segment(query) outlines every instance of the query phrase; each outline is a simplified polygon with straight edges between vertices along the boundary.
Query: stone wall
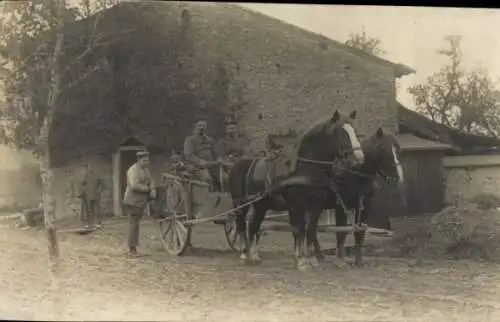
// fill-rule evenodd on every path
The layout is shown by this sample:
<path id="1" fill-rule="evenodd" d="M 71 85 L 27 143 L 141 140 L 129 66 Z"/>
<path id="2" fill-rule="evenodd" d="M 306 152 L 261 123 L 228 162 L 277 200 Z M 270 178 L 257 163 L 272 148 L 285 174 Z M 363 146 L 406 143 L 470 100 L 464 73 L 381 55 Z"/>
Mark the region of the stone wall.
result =
<path id="1" fill-rule="evenodd" d="M 41 194 L 40 173 L 38 165 L 34 165 L 30 166 L 24 166 L 17 169 L 0 169 L 0 178 L 2 179 L 0 182 L 0 209 L 17 209 L 38 207 L 41 200 Z"/>
<path id="2" fill-rule="evenodd" d="M 453 204 L 470 201 L 479 194 L 490 194 L 500 198 L 500 155 L 475 155 L 473 156 L 445 157 L 443 161 L 445 169 L 445 181 L 446 185 L 445 194 L 445 200 L 447 204 Z"/>
<path id="3" fill-rule="evenodd" d="M 373 64 L 361 59 L 340 54 L 336 55 L 329 53 L 328 57 L 318 56 L 325 60 L 332 60 L 336 62 L 336 66 L 322 74 L 312 70 L 322 68 L 322 61 L 311 62 L 298 60 L 291 64 L 283 66 L 279 72 L 276 67 L 260 63 L 253 64 L 251 70 L 242 69 L 240 78 L 245 79 L 248 88 L 245 99 L 251 103 L 243 113 L 241 126 L 245 133 L 252 141 L 253 148 L 262 149 L 265 136 L 269 133 L 281 133 L 286 132 L 290 129 L 300 132 L 319 119 L 333 115 L 334 111 L 338 109 L 347 114 L 353 110 L 357 111 L 358 119 L 355 126 L 360 133 L 368 135 L 374 132 L 380 126 L 389 131 L 394 132 L 398 129 L 397 110 L 395 106 L 395 80 L 391 69 Z M 314 78 L 309 77 L 314 72 Z"/>
<path id="4" fill-rule="evenodd" d="M 355 54 L 328 40 L 302 30 L 245 10 L 239 11 L 230 9 L 224 10 L 216 6 L 209 10 L 192 8 L 193 18 L 191 22 L 195 41 L 193 45 L 193 59 L 201 66 L 215 65 L 223 67 L 235 89 L 228 91 L 236 96 L 237 88 L 241 91 L 240 101 L 245 102 L 238 113 L 241 117 L 241 127 L 248 138 L 252 140 L 252 146 L 258 149 L 263 148 L 264 137 L 269 133 L 282 133 L 292 129 L 299 132 L 320 119 L 331 116 L 336 109 L 347 114 L 353 110 L 357 111 L 358 119 L 356 127 L 360 134 L 371 134 L 380 126 L 391 132 L 398 130 L 398 114 L 396 104 L 395 71 L 393 66 L 376 62 L 372 59 Z M 212 28 L 222 28 L 215 39 L 208 32 Z M 212 24 L 200 20 L 205 15 Z"/>
<path id="5" fill-rule="evenodd" d="M 86 164 L 92 163 L 97 175 L 101 177 L 103 181 L 104 187 L 101 197 L 100 208 L 103 214 L 110 214 L 112 211 L 112 177 L 111 162 L 110 158 L 99 156 L 90 156 L 71 162 L 68 166 L 54 169 L 54 176 L 53 193 L 56 204 L 56 218 L 59 219 L 79 216 L 81 209 L 81 200 L 78 196 L 80 192 L 80 185 L 83 178 Z"/>
<path id="6" fill-rule="evenodd" d="M 83 177 L 86 164 L 92 163 L 98 175 L 102 178 L 104 185 L 104 189 L 101 195 L 100 206 L 101 211 L 107 215 L 114 215 L 113 202 L 113 173 L 111 161 L 111 156 L 106 157 L 100 156 L 89 156 L 73 162 L 67 166 L 62 168 L 58 168 L 54 170 L 54 195 L 56 202 L 56 218 L 60 219 L 79 216 L 81 208 L 81 198 L 78 199 L 80 183 Z M 166 171 L 168 158 L 169 156 L 156 154 L 152 156 L 151 165 L 151 172 L 158 185 L 161 181 L 161 173 Z"/>

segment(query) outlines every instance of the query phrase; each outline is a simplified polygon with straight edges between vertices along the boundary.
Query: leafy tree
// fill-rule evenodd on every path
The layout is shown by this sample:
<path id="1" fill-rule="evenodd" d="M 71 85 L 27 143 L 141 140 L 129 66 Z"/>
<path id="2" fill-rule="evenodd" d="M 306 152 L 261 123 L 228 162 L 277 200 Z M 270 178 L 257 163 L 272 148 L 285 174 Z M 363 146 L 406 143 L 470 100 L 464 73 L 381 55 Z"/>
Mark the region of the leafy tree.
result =
<path id="1" fill-rule="evenodd" d="M 84 49 L 75 55 L 70 64 L 62 60 L 70 50 L 74 53 L 75 39 L 65 39 L 63 31 L 67 25 L 100 12 L 104 9 L 116 4 L 116 0 L 100 0 L 96 1 L 84 0 L 72 5 L 65 0 L 34 0 L 32 1 L 8 1 L 1 4 L 2 19 L 0 25 L 0 51 L 2 71 L 2 83 L 6 101 L 0 109 L 0 134 L 3 141 L 10 145 L 31 150 L 39 157 L 43 192 L 44 217 L 49 243 L 49 255 L 55 264 L 59 257 L 59 251 L 55 226 L 55 201 L 52 197 L 52 182 L 53 175 L 49 155 L 48 137 L 53 119 L 53 113 L 59 99 L 64 92 L 84 81 L 90 75 L 101 70 L 107 63 L 103 59 L 89 65 L 87 59 L 97 47 L 102 46 L 103 35 L 99 34 L 98 15 L 86 39 L 80 40 Z"/>
<path id="2" fill-rule="evenodd" d="M 349 39 L 345 43 L 345 45 L 373 55 L 380 56 L 384 55 L 386 53 L 381 47 L 381 41 L 378 39 L 369 37 L 366 33 L 364 26 L 361 33 L 350 34 Z"/>
<path id="3" fill-rule="evenodd" d="M 448 47 L 437 51 L 441 55 L 445 56 L 450 62 L 427 79 L 425 83 L 416 85 L 409 88 L 409 92 L 413 97 L 419 112 L 435 121 L 465 132 L 493 136 L 498 136 L 500 128 L 500 92 L 495 88 L 495 84 L 490 78 L 486 71 L 478 69 L 468 73 L 462 66 L 461 36 L 448 36 L 444 38 Z"/>

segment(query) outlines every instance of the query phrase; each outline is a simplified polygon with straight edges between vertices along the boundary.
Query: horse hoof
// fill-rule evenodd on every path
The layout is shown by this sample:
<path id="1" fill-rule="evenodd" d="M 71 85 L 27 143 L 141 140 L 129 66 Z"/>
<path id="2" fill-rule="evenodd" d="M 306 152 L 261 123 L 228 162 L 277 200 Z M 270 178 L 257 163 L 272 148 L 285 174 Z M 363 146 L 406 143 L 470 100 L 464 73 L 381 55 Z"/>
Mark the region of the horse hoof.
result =
<path id="1" fill-rule="evenodd" d="M 246 254 L 245 253 L 241 253 L 240 255 L 240 259 L 245 260 L 248 258 Z"/>
<path id="2" fill-rule="evenodd" d="M 320 261 L 314 256 L 310 258 L 310 263 L 312 267 L 318 267 L 320 265 Z"/>
<path id="3" fill-rule="evenodd" d="M 364 262 L 360 260 L 356 260 L 354 264 L 355 266 L 355 267 L 359 268 L 363 268 L 364 266 Z"/>
<path id="4" fill-rule="evenodd" d="M 321 262 L 325 261 L 325 255 L 322 253 L 320 253 L 315 256 L 318 261 Z"/>
<path id="5" fill-rule="evenodd" d="M 309 260 L 306 258 L 300 258 L 298 261 L 297 265 L 297 269 L 300 271 L 304 271 L 311 267 Z"/>
<path id="6" fill-rule="evenodd" d="M 334 265 L 339 268 L 346 268 L 350 265 L 349 264 L 345 259 L 338 259 L 338 260 L 334 262 Z"/>
<path id="7" fill-rule="evenodd" d="M 247 265 L 252 266 L 256 266 L 261 264 L 262 260 L 257 258 L 247 258 L 245 262 L 246 262 Z"/>

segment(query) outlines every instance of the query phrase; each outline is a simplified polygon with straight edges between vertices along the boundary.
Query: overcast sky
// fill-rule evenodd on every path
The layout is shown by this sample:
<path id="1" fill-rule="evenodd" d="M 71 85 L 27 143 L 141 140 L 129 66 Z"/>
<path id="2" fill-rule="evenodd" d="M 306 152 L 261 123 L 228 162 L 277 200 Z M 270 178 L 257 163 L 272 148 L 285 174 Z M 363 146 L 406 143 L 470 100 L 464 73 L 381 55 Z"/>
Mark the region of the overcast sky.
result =
<path id="1" fill-rule="evenodd" d="M 495 80 L 500 79 L 500 17 L 500 10 L 496 9 L 427 8 L 412 7 L 325 5 L 268 4 L 244 4 L 248 7 L 306 29 L 342 42 L 348 39 L 350 33 L 361 32 L 364 25 L 367 35 L 381 40 L 383 49 L 388 53 L 383 57 L 394 62 L 402 63 L 416 70 L 416 74 L 402 78 L 397 98 L 408 107 L 414 107 L 413 101 L 407 91 L 409 86 L 423 81 L 434 72 L 440 69 L 446 61 L 435 51 L 444 46 L 443 38 L 447 35 L 463 35 L 462 48 L 465 66 L 470 69 L 478 67 L 486 68 Z"/>

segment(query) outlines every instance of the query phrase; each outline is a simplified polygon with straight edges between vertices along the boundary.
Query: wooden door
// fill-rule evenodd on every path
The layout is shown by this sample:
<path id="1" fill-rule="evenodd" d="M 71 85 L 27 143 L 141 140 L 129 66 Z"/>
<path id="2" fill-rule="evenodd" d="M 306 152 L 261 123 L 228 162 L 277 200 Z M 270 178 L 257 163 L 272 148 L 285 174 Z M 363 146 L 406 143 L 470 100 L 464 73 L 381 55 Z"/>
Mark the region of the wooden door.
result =
<path id="1" fill-rule="evenodd" d="M 419 176 L 417 192 L 417 197 L 419 201 L 418 206 L 418 214 L 432 213 L 441 211 L 444 205 L 444 195 L 443 172 L 440 153 L 432 152 L 424 152 L 419 155 L 418 159 L 418 172 Z"/>
<path id="2" fill-rule="evenodd" d="M 405 176 L 404 193 L 406 196 L 408 212 L 409 215 L 418 215 L 428 213 L 436 212 L 442 209 L 444 202 L 444 196 L 443 173 L 441 161 L 441 154 L 433 151 L 420 151 L 406 154 L 404 159 L 405 169 Z"/>

